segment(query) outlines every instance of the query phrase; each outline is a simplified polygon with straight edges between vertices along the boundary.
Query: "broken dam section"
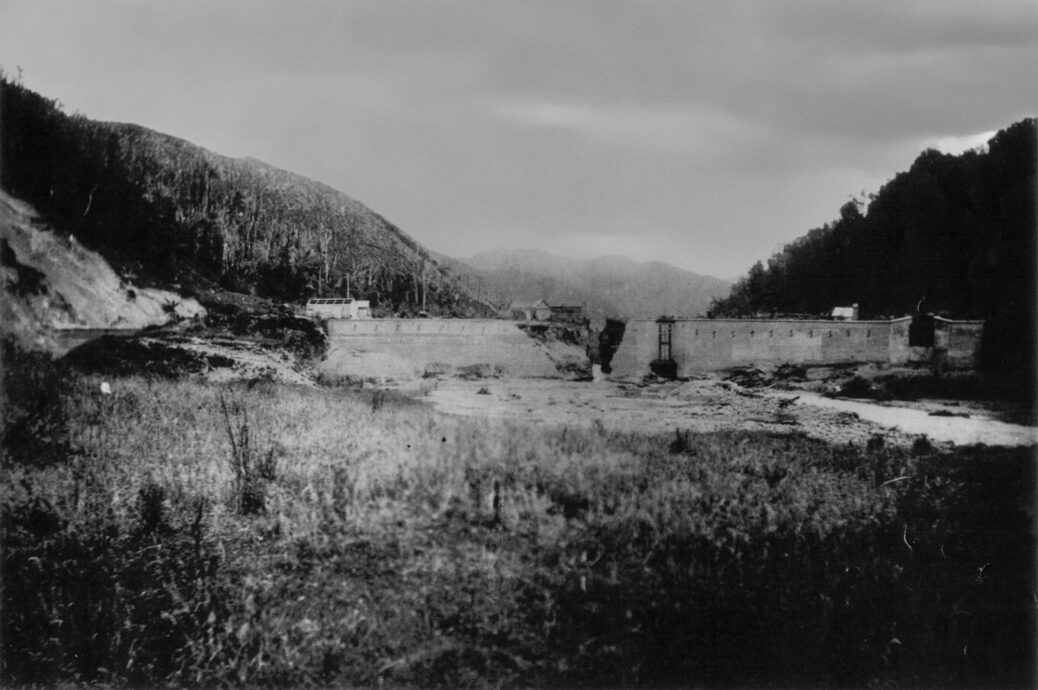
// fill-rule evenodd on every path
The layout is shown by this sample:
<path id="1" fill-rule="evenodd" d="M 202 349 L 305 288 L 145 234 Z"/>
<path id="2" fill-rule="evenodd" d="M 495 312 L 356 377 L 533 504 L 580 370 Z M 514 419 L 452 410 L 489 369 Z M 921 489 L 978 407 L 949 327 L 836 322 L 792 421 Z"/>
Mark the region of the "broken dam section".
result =
<path id="1" fill-rule="evenodd" d="M 559 343 L 545 343 L 534 339 L 512 321 L 483 319 L 329 319 L 326 327 L 331 342 L 326 359 L 317 367 L 321 377 L 378 378 L 408 378 L 444 374 L 483 376 L 539 377 L 557 378 L 563 376 L 557 363 L 575 355 Z M 583 349 L 570 346 L 577 356 L 583 355 Z"/>

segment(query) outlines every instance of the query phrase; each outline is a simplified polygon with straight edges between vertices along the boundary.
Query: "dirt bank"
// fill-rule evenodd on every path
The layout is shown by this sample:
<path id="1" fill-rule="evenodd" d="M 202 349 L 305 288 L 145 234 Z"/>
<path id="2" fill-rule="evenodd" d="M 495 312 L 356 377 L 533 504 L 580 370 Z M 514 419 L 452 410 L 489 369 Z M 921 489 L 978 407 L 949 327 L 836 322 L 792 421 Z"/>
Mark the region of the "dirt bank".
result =
<path id="1" fill-rule="evenodd" d="M 81 329 L 138 329 L 175 320 L 201 318 L 207 311 L 195 300 L 172 291 L 134 285 L 121 278 L 101 255 L 83 246 L 72 236 L 63 236 L 51 230 L 32 207 L 0 191 L 0 277 L 5 297 L 0 302 L 0 324 L 4 337 L 11 338 L 23 348 L 61 353 L 61 334 L 66 331 Z"/>

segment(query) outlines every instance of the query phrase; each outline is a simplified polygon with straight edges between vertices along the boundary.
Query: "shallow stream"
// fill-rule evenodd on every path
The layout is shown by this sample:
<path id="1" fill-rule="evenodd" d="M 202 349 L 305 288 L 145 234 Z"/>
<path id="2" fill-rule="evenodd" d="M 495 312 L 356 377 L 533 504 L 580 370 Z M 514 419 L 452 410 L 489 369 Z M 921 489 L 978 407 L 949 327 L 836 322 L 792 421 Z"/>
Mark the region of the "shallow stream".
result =
<path id="1" fill-rule="evenodd" d="M 931 402 L 926 409 L 888 404 L 881 404 L 853 400 L 829 398 L 813 392 L 799 392 L 797 403 L 807 404 L 845 412 L 853 412 L 863 419 L 884 427 L 895 428 L 909 434 L 925 435 L 932 440 L 950 442 L 960 445 L 983 443 L 988 445 L 1023 446 L 1038 443 L 1038 428 L 999 421 L 975 408 L 969 408 L 966 418 L 960 408 Z M 934 416 L 930 413 L 936 410 L 945 410 L 954 416 Z"/>

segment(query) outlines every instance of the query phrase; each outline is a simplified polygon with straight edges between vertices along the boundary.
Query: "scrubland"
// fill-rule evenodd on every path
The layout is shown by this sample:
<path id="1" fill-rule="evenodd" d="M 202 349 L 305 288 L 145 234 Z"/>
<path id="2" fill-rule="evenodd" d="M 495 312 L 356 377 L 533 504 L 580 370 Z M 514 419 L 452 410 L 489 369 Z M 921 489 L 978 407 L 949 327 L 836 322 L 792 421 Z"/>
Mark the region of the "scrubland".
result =
<path id="1" fill-rule="evenodd" d="M 36 362 L 18 362 L 7 371 L 2 474 L 2 678 L 5 685 L 514 687 L 519 686 L 929 687 L 1034 684 L 1035 600 L 1034 449 L 898 447 L 887 444 L 833 445 L 795 433 L 739 432 L 646 434 L 595 426 L 574 428 L 448 416 L 392 392 L 254 382 L 220 383 L 125 376 L 103 381 Z"/>

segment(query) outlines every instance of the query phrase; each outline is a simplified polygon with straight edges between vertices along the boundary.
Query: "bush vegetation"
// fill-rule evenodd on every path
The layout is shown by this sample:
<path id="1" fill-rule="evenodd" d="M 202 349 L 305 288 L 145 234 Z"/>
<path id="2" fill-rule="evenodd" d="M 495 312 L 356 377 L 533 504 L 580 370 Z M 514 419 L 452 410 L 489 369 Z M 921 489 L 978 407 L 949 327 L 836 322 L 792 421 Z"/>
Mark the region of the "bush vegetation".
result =
<path id="1" fill-rule="evenodd" d="M 183 295 L 228 291 L 258 295 L 280 301 L 301 301 L 313 296 L 347 294 L 370 300 L 376 309 L 426 311 L 450 314 L 486 313 L 488 307 L 465 287 L 463 280 L 395 225 L 350 197 L 324 185 L 255 160 L 225 158 L 183 140 L 136 125 L 93 121 L 81 115 L 66 115 L 58 103 L 31 90 L 0 71 L 0 183 L 5 191 L 34 206 L 56 231 L 73 236 L 102 255 L 137 284 L 175 286 Z"/>
<path id="2" fill-rule="evenodd" d="M 1028 117 L 996 133 L 984 149 L 952 155 L 929 149 L 921 153 L 908 171 L 898 173 L 876 193 L 846 202 L 833 222 L 814 229 L 779 250 L 765 262 L 758 261 L 733 288 L 730 296 L 713 302 L 711 309 L 716 316 L 741 316 L 765 313 L 828 314 L 834 306 L 860 303 L 862 318 L 882 318 L 914 313 L 922 297 L 926 310 L 955 318 L 973 318 L 986 320 L 980 363 L 986 370 L 1018 373 L 1032 388 L 1035 380 L 1036 323 L 1038 286 L 1036 279 L 1038 159 L 1038 120 Z"/>
<path id="3" fill-rule="evenodd" d="M 1035 611 L 1034 449 L 962 448 L 953 453 L 830 446 L 801 436 L 728 433 L 655 437 L 613 432 L 600 424 L 582 429 L 529 428 L 500 421 L 452 418 L 388 395 L 374 403 L 369 391 L 297 387 L 267 382 L 222 385 L 135 376 L 109 379 L 112 395 L 100 394 L 100 379 L 38 365 L 8 374 L 2 477 L 2 680 L 5 685 L 367 686 L 867 685 L 1032 685 Z"/>

